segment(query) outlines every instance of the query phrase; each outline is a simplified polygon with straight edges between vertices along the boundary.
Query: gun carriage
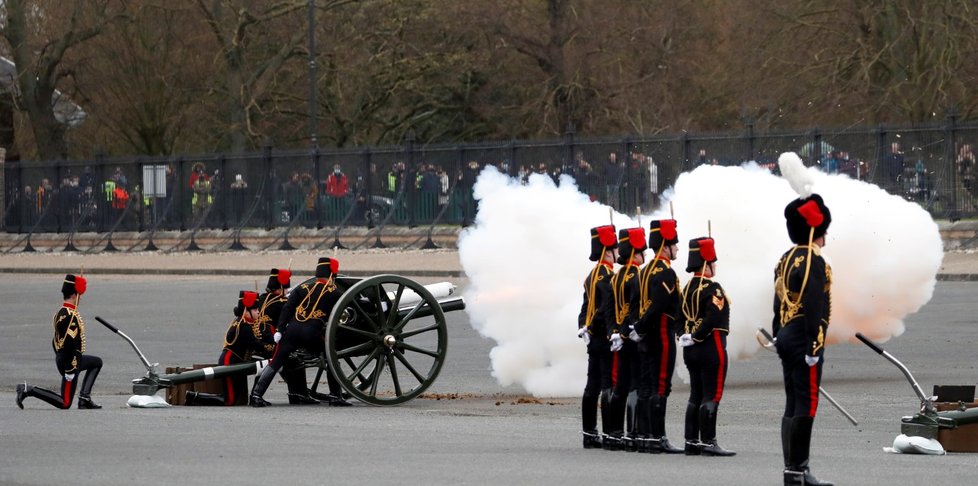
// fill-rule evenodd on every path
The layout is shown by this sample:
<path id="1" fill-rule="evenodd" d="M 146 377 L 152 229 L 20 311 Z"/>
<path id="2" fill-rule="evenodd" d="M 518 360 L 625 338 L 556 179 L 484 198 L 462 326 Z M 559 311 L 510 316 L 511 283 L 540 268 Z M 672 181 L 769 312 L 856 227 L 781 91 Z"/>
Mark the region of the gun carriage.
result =
<path id="1" fill-rule="evenodd" d="M 455 287 L 447 283 L 424 286 L 413 280 L 397 275 L 383 275 L 361 278 L 338 275 L 335 280 L 338 289 L 344 293 L 330 314 L 325 331 L 323 352 L 298 351 L 291 356 L 287 366 L 317 369 L 311 388 L 316 392 L 324 373 L 332 373 L 347 394 L 365 403 L 380 406 L 395 405 L 409 401 L 423 393 L 436 379 L 444 363 L 448 338 L 445 313 L 465 309 L 464 298 L 453 295 Z M 129 342 L 139 356 L 147 370 L 146 376 L 133 380 L 133 393 L 137 395 L 153 395 L 159 390 L 187 383 L 230 376 L 255 374 L 267 365 L 267 360 L 160 375 L 157 371 L 158 364 L 151 364 L 131 339 L 101 317 L 95 317 L 98 321 Z"/>

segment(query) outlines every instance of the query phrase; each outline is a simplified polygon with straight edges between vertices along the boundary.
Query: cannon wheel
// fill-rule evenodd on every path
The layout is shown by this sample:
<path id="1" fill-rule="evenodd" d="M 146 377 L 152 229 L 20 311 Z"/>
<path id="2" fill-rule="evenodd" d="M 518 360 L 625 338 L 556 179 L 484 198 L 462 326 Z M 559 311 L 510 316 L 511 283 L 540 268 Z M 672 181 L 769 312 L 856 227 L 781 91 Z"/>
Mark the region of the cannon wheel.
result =
<path id="1" fill-rule="evenodd" d="M 380 406 L 400 404 L 417 397 L 433 383 L 441 369 L 446 355 L 448 337 L 445 316 L 438 301 L 418 282 L 396 275 L 379 275 L 359 281 L 344 293 L 330 315 L 326 339 L 326 356 L 330 371 L 348 393 L 366 403 Z M 401 296 L 407 288 L 422 298 L 414 305 L 401 305 Z M 407 307 L 406 312 L 398 313 L 398 307 Z M 394 297 L 390 298 L 387 292 L 392 292 Z M 348 346 L 349 340 L 357 343 Z"/>

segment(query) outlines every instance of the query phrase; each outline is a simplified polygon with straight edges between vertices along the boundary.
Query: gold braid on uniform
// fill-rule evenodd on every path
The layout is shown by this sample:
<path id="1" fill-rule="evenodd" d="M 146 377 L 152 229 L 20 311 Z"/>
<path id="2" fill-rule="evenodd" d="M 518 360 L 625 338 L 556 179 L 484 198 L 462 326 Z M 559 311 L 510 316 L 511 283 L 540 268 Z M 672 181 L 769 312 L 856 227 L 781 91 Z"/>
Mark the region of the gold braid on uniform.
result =
<path id="1" fill-rule="evenodd" d="M 80 351 L 84 354 L 86 346 L 86 342 L 84 330 L 84 323 L 80 314 L 74 309 L 68 308 L 69 321 L 66 327 L 64 335 L 58 337 L 57 325 L 60 320 L 54 322 L 54 335 L 53 340 L 55 349 L 60 351 L 63 347 L 68 336 L 74 337 L 80 335 Z M 72 327 L 73 323 L 77 324 L 77 329 L 72 332 Z"/>
<path id="2" fill-rule="evenodd" d="M 318 319 L 326 316 L 324 312 L 318 308 L 318 304 L 326 293 L 336 290 L 336 286 L 331 275 L 328 280 L 323 284 L 323 288 L 316 299 L 315 303 L 311 303 L 311 296 L 313 292 L 320 283 L 317 279 L 307 294 L 297 307 L 295 314 L 295 318 L 297 322 L 306 322 L 311 319 Z"/>
<path id="3" fill-rule="evenodd" d="M 775 283 L 775 290 L 778 296 L 780 302 L 779 311 L 779 315 L 781 326 L 785 326 L 790 321 L 797 316 L 801 307 L 801 303 L 810 273 L 812 252 L 814 227 L 811 227 L 809 241 L 807 248 L 806 266 L 804 276 L 801 287 L 795 299 L 793 299 L 792 293 L 788 288 L 787 276 L 789 267 L 799 267 L 801 257 L 793 258 L 795 253 L 800 248 L 796 245 L 781 263 L 780 273 Z"/>
<path id="4" fill-rule="evenodd" d="M 595 295 L 597 283 L 599 280 L 603 278 L 599 273 L 600 269 L 603 265 L 606 250 L 603 246 L 600 258 L 597 265 L 592 269 L 589 281 L 589 287 L 587 288 L 588 302 L 585 318 L 585 328 L 589 329 L 594 316 L 596 312 Z"/>
<path id="5" fill-rule="evenodd" d="M 652 300 L 650 299 L 648 290 L 651 277 L 657 273 L 655 266 L 660 259 L 659 257 L 664 247 L 665 243 L 664 238 L 651 263 L 646 268 L 646 270 L 642 276 L 640 287 L 641 291 L 640 311 L 639 314 L 641 318 L 652 305 Z M 657 227 L 654 231 L 660 231 Z"/>
<path id="6" fill-rule="evenodd" d="M 682 311 L 686 320 L 684 327 L 685 333 L 691 334 L 695 333 L 702 324 L 702 320 L 699 316 L 700 308 L 700 296 L 702 289 L 706 287 L 703 283 L 704 278 L 703 274 L 708 263 L 705 260 L 700 272 L 700 282 L 695 290 L 691 300 L 683 299 Z M 689 296 L 689 287 L 695 278 L 695 276 L 688 281 L 683 290 L 683 296 Z M 693 323 L 693 328 L 689 327 L 689 323 Z M 697 248 L 695 251 L 699 251 Z"/>
<path id="7" fill-rule="evenodd" d="M 256 320 L 256 324 L 263 324 L 272 320 L 266 313 L 267 308 L 272 304 L 282 301 L 286 299 L 280 295 L 269 295 L 263 302 Z"/>
<path id="8" fill-rule="evenodd" d="M 616 324 L 623 324 L 629 313 L 629 305 L 624 287 L 630 277 L 628 269 L 633 266 L 634 248 L 630 253 L 628 263 L 612 279 L 612 287 L 615 304 Z"/>

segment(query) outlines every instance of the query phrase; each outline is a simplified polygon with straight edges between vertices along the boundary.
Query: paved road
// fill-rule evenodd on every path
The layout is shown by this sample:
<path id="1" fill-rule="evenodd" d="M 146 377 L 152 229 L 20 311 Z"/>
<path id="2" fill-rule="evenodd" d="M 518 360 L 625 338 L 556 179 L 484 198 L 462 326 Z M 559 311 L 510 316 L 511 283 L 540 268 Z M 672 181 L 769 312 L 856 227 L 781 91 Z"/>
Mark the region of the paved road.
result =
<path id="1" fill-rule="evenodd" d="M 0 484 L 132 484 L 137 482 L 203 484 L 331 483 L 356 484 L 586 484 L 617 478 L 627 482 L 654 481 L 672 484 L 777 484 L 780 479 L 779 415 L 783 402 L 777 357 L 765 354 L 751 361 L 733 363 L 720 411 L 719 436 L 721 444 L 739 452 L 737 458 L 671 457 L 581 450 L 577 399 L 532 400 L 516 388 L 499 388 L 488 374 L 490 343 L 472 330 L 464 313 L 450 314 L 449 358 L 431 392 L 458 395 L 457 399 L 419 399 L 391 409 L 359 406 L 342 409 L 322 407 L 128 409 L 129 381 L 144 372 L 129 346 L 93 321 L 98 314 L 124 329 L 151 359 L 166 365 L 214 360 L 231 304 L 220 304 L 240 286 L 240 277 L 99 277 L 82 306 L 89 325 L 89 349 L 107 362 L 96 388 L 96 397 L 106 408 L 99 411 L 57 411 L 33 399 L 22 412 L 14 404 L 13 386 L 24 377 L 49 386 L 57 383 L 50 348 L 50 317 L 59 301 L 50 291 L 50 276 L 10 275 L 0 289 L 0 337 Z M 842 484 L 881 484 L 905 483 L 962 484 L 974 477 L 975 455 L 955 454 L 942 457 L 889 455 L 882 451 L 899 431 L 899 417 L 913 412 L 917 404 L 909 385 L 896 368 L 860 344 L 831 347 L 823 385 L 862 422 L 855 429 L 823 400 L 814 437 L 813 464 L 818 475 Z M 885 347 L 909 366 L 926 390 L 935 384 L 975 384 L 975 353 L 978 282 L 940 283 L 933 301 L 908 321 L 908 332 Z M 687 386 L 679 384 L 669 405 L 668 429 L 673 440 L 679 441 Z M 274 384 L 267 397 L 276 404 L 285 402 L 284 384 Z"/>

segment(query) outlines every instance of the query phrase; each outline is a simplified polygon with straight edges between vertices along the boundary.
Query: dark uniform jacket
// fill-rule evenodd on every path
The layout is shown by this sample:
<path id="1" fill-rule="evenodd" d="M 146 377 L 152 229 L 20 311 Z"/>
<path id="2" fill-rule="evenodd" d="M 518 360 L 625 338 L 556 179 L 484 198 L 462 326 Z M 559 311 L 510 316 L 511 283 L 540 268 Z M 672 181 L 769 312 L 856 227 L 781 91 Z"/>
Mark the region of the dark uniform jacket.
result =
<path id="1" fill-rule="evenodd" d="M 824 349 L 825 338 L 830 319 L 831 301 L 831 269 L 822 257 L 818 246 L 797 245 L 786 252 L 781 258 L 775 270 L 775 283 L 774 316 L 772 326 L 772 332 L 775 337 L 786 328 L 793 326 L 803 328 L 795 332 L 804 337 L 806 355 L 819 357 Z"/>
<path id="2" fill-rule="evenodd" d="M 62 373 L 75 373 L 86 346 L 84 321 L 73 304 L 64 303 L 54 316 L 53 321 L 54 333 L 52 341 L 52 345 L 59 362 L 63 367 Z"/>
<path id="3" fill-rule="evenodd" d="M 682 293 L 678 278 L 669 261 L 659 259 L 644 267 L 640 274 L 640 282 L 638 318 L 635 324 L 635 329 L 638 334 L 643 337 L 648 334 L 657 335 L 661 332 L 660 327 L 663 323 L 663 317 L 665 317 L 665 323 L 669 328 L 669 335 L 675 336 L 679 328 L 676 322 L 676 318 L 679 314 L 682 301 Z"/>
<path id="4" fill-rule="evenodd" d="M 683 293 L 682 308 L 685 319 L 684 332 L 690 334 L 695 343 L 703 342 L 714 332 L 729 333 L 729 299 L 719 284 L 710 278 L 695 275 L 688 283 Z"/>
<path id="5" fill-rule="evenodd" d="M 231 321 L 225 336 L 224 348 L 230 352 L 237 358 L 243 361 L 250 360 L 253 354 L 258 354 L 267 358 L 272 356 L 275 348 L 273 334 L 268 327 L 262 328 L 258 321 L 251 323 L 246 322 L 243 317 Z"/>
<path id="6" fill-rule="evenodd" d="M 590 338 L 588 352 L 610 351 L 610 344 L 607 337 L 610 324 L 615 322 L 615 317 L 611 281 L 613 276 L 612 265 L 604 263 L 598 263 L 584 281 L 584 298 L 578 320 L 579 328 L 586 328 Z"/>
<path id="7" fill-rule="evenodd" d="M 258 297 L 258 316 L 256 320 L 263 332 L 267 331 L 273 334 L 277 331 L 284 331 L 277 328 L 281 314 L 287 302 L 287 298 L 282 294 L 277 295 L 270 292 L 266 292 Z"/>
<path id="8" fill-rule="evenodd" d="M 622 266 L 612 279 L 611 283 L 614 301 L 615 319 L 607 335 L 619 333 L 626 343 L 629 343 L 628 337 L 639 314 L 640 300 L 640 267 L 634 264 Z"/>
<path id="9" fill-rule="evenodd" d="M 290 292 L 287 302 L 282 308 L 278 323 L 280 332 L 284 334 L 292 325 L 315 325 L 320 333 L 324 332 L 332 309 L 342 296 L 332 279 L 327 282 L 317 280 L 313 282 L 301 284 Z"/>

